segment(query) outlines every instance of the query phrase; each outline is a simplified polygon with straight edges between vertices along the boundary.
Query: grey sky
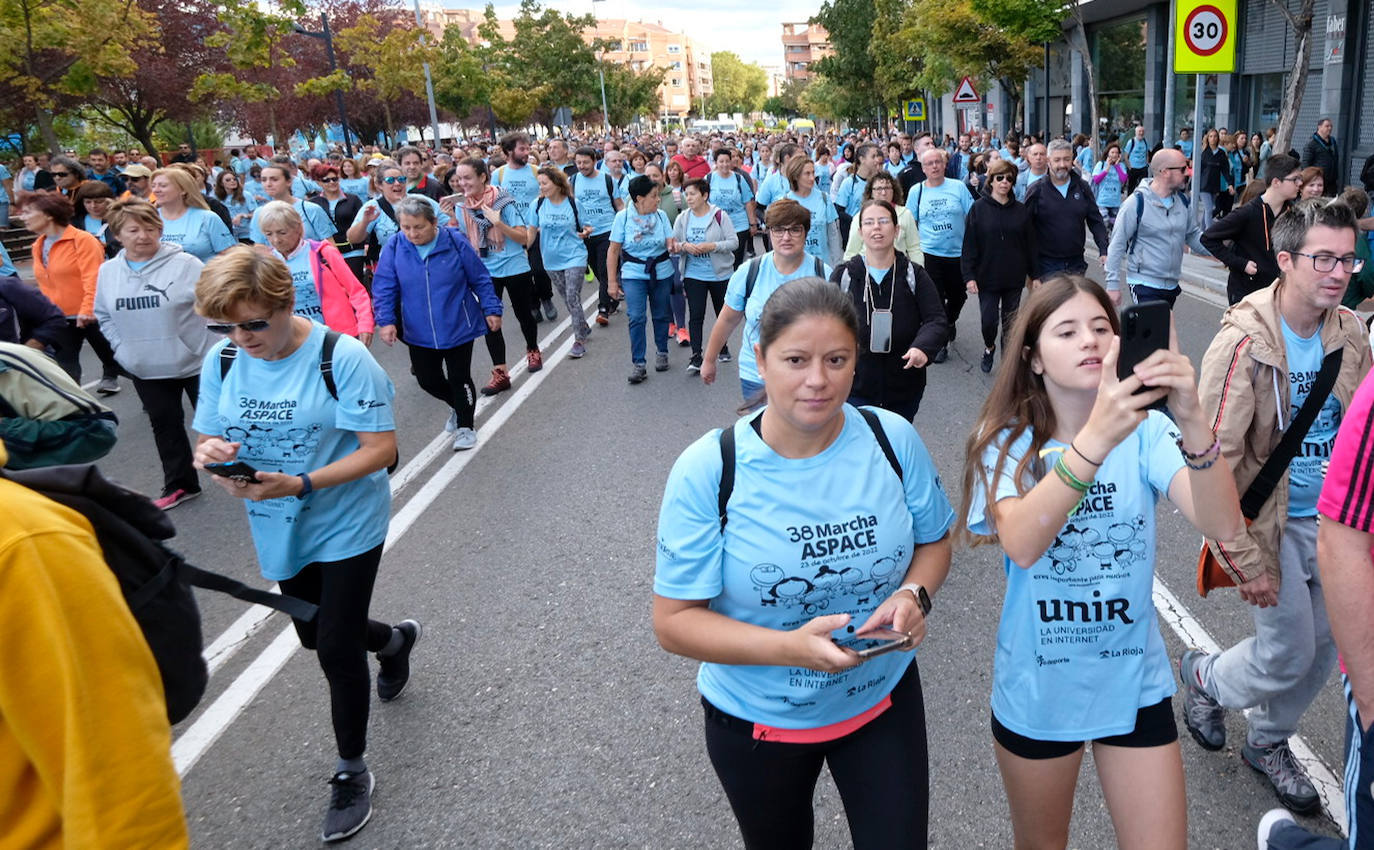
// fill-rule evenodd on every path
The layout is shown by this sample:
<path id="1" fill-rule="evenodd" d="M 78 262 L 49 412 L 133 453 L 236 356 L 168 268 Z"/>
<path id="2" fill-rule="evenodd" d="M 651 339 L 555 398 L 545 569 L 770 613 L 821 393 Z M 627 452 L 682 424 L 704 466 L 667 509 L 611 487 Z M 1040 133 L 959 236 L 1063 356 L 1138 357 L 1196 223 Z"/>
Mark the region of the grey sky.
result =
<path id="1" fill-rule="evenodd" d="M 782 66 L 781 25 L 784 21 L 805 21 L 819 9 L 820 0 L 779 0 L 767 3 L 742 3 L 737 0 L 657 0 L 651 3 L 644 0 L 603 0 L 594 4 L 589 0 L 546 0 L 544 6 L 576 14 L 594 13 L 600 18 L 624 18 L 662 24 L 673 30 L 684 32 L 712 52 L 722 50 L 734 51 L 746 61 L 765 65 Z M 504 18 L 513 17 L 518 10 L 519 0 L 500 0 L 494 3 L 498 15 Z M 445 6 L 457 8 L 483 8 L 479 1 L 442 0 Z"/>

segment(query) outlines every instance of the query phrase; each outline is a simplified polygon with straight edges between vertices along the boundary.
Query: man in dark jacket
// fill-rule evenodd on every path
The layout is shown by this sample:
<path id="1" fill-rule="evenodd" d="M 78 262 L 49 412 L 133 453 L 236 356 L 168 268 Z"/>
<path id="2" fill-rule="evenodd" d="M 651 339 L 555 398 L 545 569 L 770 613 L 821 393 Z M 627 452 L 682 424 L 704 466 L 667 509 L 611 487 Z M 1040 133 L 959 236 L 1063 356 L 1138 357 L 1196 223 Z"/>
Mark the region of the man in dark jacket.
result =
<path id="1" fill-rule="evenodd" d="M 1299 194 L 1301 169 L 1297 160 L 1290 156 L 1279 154 L 1270 157 L 1263 165 L 1263 179 L 1267 186 L 1265 192 L 1248 203 L 1235 209 L 1223 219 L 1213 222 L 1201 237 L 1202 246 L 1229 268 L 1227 291 L 1229 304 L 1234 304 L 1252 292 L 1270 285 L 1280 274 L 1272 244 L 1271 232 L 1275 220 Z"/>
<path id="2" fill-rule="evenodd" d="M 66 327 L 66 321 L 62 312 L 36 286 L 26 283 L 16 276 L 0 276 L 0 342 L 24 344 L 42 351 L 56 348 Z"/>
<path id="3" fill-rule="evenodd" d="M 1083 230 L 1087 226 L 1098 249 L 1101 264 L 1105 267 L 1108 248 L 1108 237 L 1104 221 L 1088 183 L 1073 173 L 1073 154 L 1071 142 L 1058 138 L 1048 145 L 1049 172 L 1046 179 L 1035 181 L 1026 192 L 1025 203 L 1037 236 L 1036 244 L 1035 283 L 1058 273 L 1085 275 L 1088 266 L 1084 258 Z"/>
<path id="4" fill-rule="evenodd" d="M 1317 125 L 1317 130 L 1303 148 L 1301 156 L 1301 168 L 1313 166 L 1320 167 L 1324 174 L 1324 182 L 1323 195 L 1333 198 L 1342 187 L 1339 174 L 1339 155 L 1337 143 L 1332 136 L 1333 124 L 1330 118 L 1322 118 Z"/>

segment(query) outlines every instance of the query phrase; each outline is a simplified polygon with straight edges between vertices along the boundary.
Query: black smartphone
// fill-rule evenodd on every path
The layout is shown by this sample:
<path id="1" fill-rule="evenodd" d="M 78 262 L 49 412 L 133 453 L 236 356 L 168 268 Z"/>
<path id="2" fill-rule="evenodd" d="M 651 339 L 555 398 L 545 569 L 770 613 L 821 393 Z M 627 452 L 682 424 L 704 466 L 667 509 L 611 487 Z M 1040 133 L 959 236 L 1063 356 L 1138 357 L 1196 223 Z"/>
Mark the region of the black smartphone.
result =
<path id="1" fill-rule="evenodd" d="M 1124 380 L 1133 374 L 1134 368 L 1158 349 L 1167 349 L 1169 344 L 1171 309 L 1165 301 L 1141 303 L 1127 306 L 1121 313 L 1121 339 L 1117 365 L 1117 376 L 1119 380 Z M 1150 409 L 1162 410 L 1165 406 L 1165 400 L 1161 398 L 1149 406 Z M 1149 388 L 1142 387 L 1135 394 L 1147 392 Z"/>
<path id="2" fill-rule="evenodd" d="M 238 481 L 249 483 L 258 483 L 257 470 L 247 463 L 240 461 L 206 464 L 205 469 L 212 474 Z"/>

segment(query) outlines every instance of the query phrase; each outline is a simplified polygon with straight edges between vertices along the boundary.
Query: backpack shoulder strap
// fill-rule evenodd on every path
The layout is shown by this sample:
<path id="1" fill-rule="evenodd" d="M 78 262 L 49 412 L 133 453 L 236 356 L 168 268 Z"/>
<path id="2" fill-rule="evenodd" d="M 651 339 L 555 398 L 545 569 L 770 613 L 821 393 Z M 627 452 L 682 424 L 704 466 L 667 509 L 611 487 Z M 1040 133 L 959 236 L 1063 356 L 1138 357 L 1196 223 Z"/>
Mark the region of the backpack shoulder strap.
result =
<path id="1" fill-rule="evenodd" d="M 1127 254 L 1133 256 L 1134 250 L 1140 229 L 1140 224 L 1144 209 L 1144 197 L 1141 193 L 1135 192 L 1136 224 L 1135 230 L 1130 237 L 1127 244 Z"/>
<path id="2" fill-rule="evenodd" d="M 326 334 L 322 346 L 319 367 L 322 378 L 330 395 L 337 402 L 339 397 L 333 371 L 333 359 L 334 351 L 340 337 L 340 332 L 330 329 Z"/>
<path id="3" fill-rule="evenodd" d="M 238 354 L 238 349 L 235 343 L 229 341 L 220 352 L 219 359 L 220 373 L 221 383 L 225 379 L 234 361 Z"/>
<path id="4" fill-rule="evenodd" d="M 758 257 L 750 261 L 748 270 L 746 274 L 745 289 L 745 301 L 747 302 L 752 293 L 754 287 L 760 272 L 760 269 L 763 258 Z"/>
<path id="5" fill-rule="evenodd" d="M 719 438 L 719 445 L 722 467 L 720 482 L 718 490 L 718 512 L 720 533 L 723 535 L 728 520 L 727 511 L 727 505 L 733 490 L 735 475 L 735 446 L 734 425 L 722 429 Z"/>
<path id="6" fill-rule="evenodd" d="M 858 410 L 872 431 L 883 453 L 899 480 L 904 482 L 903 470 L 892 445 L 886 434 L 876 413 L 866 407 L 859 407 Z"/>
<path id="7" fill-rule="evenodd" d="M 607 195 L 614 202 L 614 180 L 611 175 L 607 173 L 602 173 L 605 180 Z"/>

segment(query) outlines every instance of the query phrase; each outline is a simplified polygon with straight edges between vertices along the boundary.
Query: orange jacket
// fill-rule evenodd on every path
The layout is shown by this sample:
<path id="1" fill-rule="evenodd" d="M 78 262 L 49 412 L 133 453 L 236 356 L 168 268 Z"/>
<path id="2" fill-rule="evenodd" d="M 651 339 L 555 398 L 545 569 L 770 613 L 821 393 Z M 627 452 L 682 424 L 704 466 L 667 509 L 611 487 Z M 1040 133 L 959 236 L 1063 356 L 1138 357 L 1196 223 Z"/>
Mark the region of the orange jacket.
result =
<path id="1" fill-rule="evenodd" d="M 92 315 L 98 270 L 105 257 L 104 248 L 98 239 L 86 232 L 69 225 L 52 245 L 46 265 L 42 262 L 44 245 L 48 237 L 42 235 L 32 246 L 32 267 L 41 291 L 67 316 Z"/>

